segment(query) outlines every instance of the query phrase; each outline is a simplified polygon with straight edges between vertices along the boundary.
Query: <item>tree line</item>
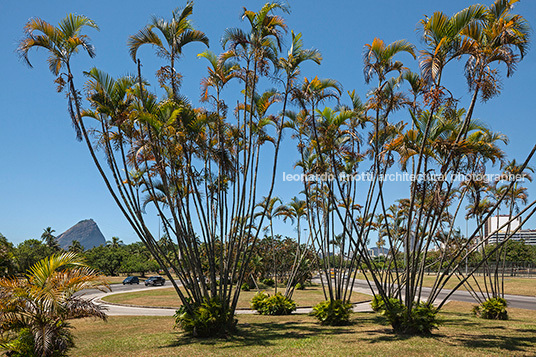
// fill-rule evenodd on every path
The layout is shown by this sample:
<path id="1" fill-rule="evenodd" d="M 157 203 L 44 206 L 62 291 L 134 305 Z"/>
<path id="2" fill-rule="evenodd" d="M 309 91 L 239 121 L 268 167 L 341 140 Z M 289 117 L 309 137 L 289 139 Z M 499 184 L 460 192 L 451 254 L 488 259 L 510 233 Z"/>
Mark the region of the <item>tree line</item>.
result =
<path id="1" fill-rule="evenodd" d="M 78 241 L 74 240 L 66 250 L 60 248 L 53 234 L 54 230 L 49 227 L 44 230 L 41 239 L 28 239 L 16 245 L 8 241 L 6 237 L 0 234 L 0 276 L 23 276 L 31 266 L 52 255 L 67 252 L 74 253 L 90 267 L 106 276 L 131 275 L 138 275 L 143 278 L 148 273 L 158 273 L 160 269 L 159 265 L 142 242 L 137 242 L 126 244 L 117 237 L 113 237 L 103 245 L 85 250 Z M 258 287 L 259 283 L 267 279 L 278 280 L 286 283 L 293 278 L 293 285 L 310 281 L 318 264 L 318 257 L 312 249 L 302 244 L 300 247 L 295 239 L 277 235 L 273 238 L 266 236 L 260 239 L 248 269 L 246 281 L 251 288 Z M 206 249 L 201 245 L 203 270 L 207 277 L 209 264 Z M 296 251 L 306 252 L 296 271 L 293 270 L 296 258 Z M 160 239 L 160 245 L 169 246 L 169 238 L 165 236 Z M 166 251 L 172 261 L 172 252 L 176 247 Z"/>

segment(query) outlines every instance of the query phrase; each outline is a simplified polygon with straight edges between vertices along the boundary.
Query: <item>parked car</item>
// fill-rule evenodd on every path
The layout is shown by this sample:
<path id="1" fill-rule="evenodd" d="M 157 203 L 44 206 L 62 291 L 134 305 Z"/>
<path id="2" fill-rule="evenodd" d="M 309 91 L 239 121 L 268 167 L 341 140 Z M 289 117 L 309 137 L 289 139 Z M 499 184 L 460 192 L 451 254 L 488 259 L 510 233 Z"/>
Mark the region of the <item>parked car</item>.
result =
<path id="1" fill-rule="evenodd" d="M 133 284 L 139 284 L 139 278 L 135 276 L 129 276 L 123 280 L 123 285 L 128 284 L 132 285 Z"/>
<path id="2" fill-rule="evenodd" d="M 162 287 L 165 283 L 165 279 L 163 277 L 159 276 L 152 276 L 145 280 L 145 286 L 147 286 L 152 285 L 150 286 L 162 285 Z"/>

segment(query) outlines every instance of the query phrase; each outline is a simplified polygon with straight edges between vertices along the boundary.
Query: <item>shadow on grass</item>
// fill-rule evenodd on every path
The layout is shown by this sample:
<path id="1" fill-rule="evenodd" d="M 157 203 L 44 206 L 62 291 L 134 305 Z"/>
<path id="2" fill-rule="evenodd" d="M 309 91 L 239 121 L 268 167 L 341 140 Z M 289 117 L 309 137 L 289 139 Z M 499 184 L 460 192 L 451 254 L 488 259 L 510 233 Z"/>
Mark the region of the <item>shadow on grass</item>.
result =
<path id="1" fill-rule="evenodd" d="M 507 336 L 495 334 L 482 334 L 477 336 L 462 334 L 462 335 L 451 337 L 454 341 L 457 341 L 469 348 L 491 348 L 495 349 L 499 348 L 508 351 L 528 352 L 527 348 L 534 352 L 534 347 L 536 344 L 536 335 L 529 336 L 525 335 L 517 336 Z M 512 329 L 511 332 L 519 331 L 515 329 Z"/>
<path id="2" fill-rule="evenodd" d="M 363 335 L 363 340 L 371 344 L 387 342 L 402 341 L 410 339 L 417 336 L 411 334 L 397 333 L 395 332 L 386 318 L 378 315 L 376 315 L 369 320 L 370 324 L 374 326 L 382 325 L 386 328 L 382 328 L 374 327 L 373 329 L 367 330 L 362 331 Z M 445 336 L 436 331 L 429 335 L 423 335 L 417 337 L 426 338 L 440 338 Z M 445 321 L 443 318 L 442 322 Z"/>
<path id="3" fill-rule="evenodd" d="M 431 338 L 452 345 L 462 345 L 469 348 L 478 349 L 500 349 L 504 351 L 519 352 L 533 352 L 536 345 L 536 329 L 526 328 L 513 328 L 497 324 L 487 325 L 474 318 L 462 314 L 449 316 L 452 313 L 446 313 L 441 316 L 440 320 L 441 324 L 438 330 L 433 331 L 432 335 L 419 337 L 424 338 Z M 376 343 L 406 340 L 415 337 L 411 335 L 397 334 L 390 328 L 384 329 L 374 329 L 364 332 L 367 336 L 363 338 L 370 343 Z M 454 335 L 450 334 L 446 335 L 440 332 L 441 326 L 470 328 L 481 331 L 483 333 L 476 334 L 458 333 Z M 374 320 L 375 323 L 389 326 L 387 320 L 381 316 L 377 316 Z M 492 320 L 484 320 L 488 322 Z"/>
<path id="4" fill-rule="evenodd" d="M 347 334 L 359 333 L 359 338 L 363 343 L 378 344 L 421 338 L 436 340 L 440 344 L 463 346 L 474 349 L 500 349 L 506 353 L 506 351 L 528 353 L 533 352 L 536 345 L 536 329 L 526 328 L 509 328 L 498 325 L 486 325 L 467 315 L 457 315 L 446 314 L 441 316 L 441 326 L 430 335 L 426 336 L 419 336 L 400 334 L 395 333 L 384 317 L 372 314 L 361 314 L 358 318 L 353 320 L 352 326 L 343 326 L 337 327 L 323 326 L 312 320 L 286 321 L 279 322 L 275 319 L 264 321 L 244 323 L 239 323 L 237 332 L 226 338 L 192 338 L 180 332 L 175 333 L 175 338 L 173 342 L 160 348 L 174 347 L 188 345 L 204 345 L 211 346 L 216 345 L 222 349 L 251 346 L 263 346 L 267 347 L 285 344 L 298 344 L 309 339 L 326 338 Z M 442 331 L 442 327 L 463 327 L 470 330 L 456 332 Z M 354 328 L 355 326 L 361 326 L 358 333 Z M 466 333 L 473 330 L 476 334 Z"/>
<path id="5" fill-rule="evenodd" d="M 268 322 L 256 322 L 252 323 L 238 324 L 236 333 L 226 338 L 194 338 L 181 333 L 176 334 L 177 339 L 170 344 L 165 346 L 161 346 L 161 348 L 173 347 L 191 344 L 210 345 L 214 345 L 218 344 L 220 348 L 229 348 L 249 346 L 270 346 L 279 344 L 281 340 L 285 340 L 289 342 L 296 342 L 310 338 L 321 336 L 338 335 L 342 334 L 353 333 L 349 326 L 340 326 L 336 327 L 328 326 L 323 326 L 319 324 L 301 321 L 294 322 L 288 321 L 280 323 L 276 321 Z M 352 326 L 358 325 L 360 321 L 355 321 Z"/>

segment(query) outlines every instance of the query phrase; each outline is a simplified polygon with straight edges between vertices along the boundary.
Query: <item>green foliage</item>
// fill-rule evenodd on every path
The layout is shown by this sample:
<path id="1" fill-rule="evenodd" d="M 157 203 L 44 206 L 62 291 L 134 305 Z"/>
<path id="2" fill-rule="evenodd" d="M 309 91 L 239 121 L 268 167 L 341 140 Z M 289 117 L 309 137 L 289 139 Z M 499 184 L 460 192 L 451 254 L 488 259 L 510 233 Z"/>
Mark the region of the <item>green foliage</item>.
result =
<path id="1" fill-rule="evenodd" d="M 8 342 L 0 344 L 0 348 L 6 350 L 6 355 L 13 357 L 33 357 L 37 355 L 34 352 L 35 346 L 33 336 L 29 328 L 22 328 L 20 330 L 15 338 Z"/>
<path id="2" fill-rule="evenodd" d="M 275 284 L 274 280 L 271 278 L 265 278 L 267 279 L 263 279 L 262 282 L 264 284 L 271 287 L 272 286 L 276 285 Z"/>
<path id="3" fill-rule="evenodd" d="M 286 297 L 280 293 L 271 296 L 262 292 L 260 292 L 253 297 L 251 301 L 251 307 L 256 310 L 263 315 L 288 315 L 296 310 L 296 303 L 292 300 Z"/>
<path id="4" fill-rule="evenodd" d="M 119 248 L 115 248 L 104 246 L 99 246 L 85 252 L 89 265 L 102 272 L 106 275 L 110 276 L 114 276 L 118 275 L 125 255 L 123 251 Z"/>
<path id="5" fill-rule="evenodd" d="M 295 289 L 299 290 L 303 290 L 305 289 L 305 285 L 301 283 L 297 283 L 295 287 Z"/>
<path id="6" fill-rule="evenodd" d="M 504 320 L 508 319 L 507 309 L 506 311 L 507 304 L 506 300 L 502 298 L 491 298 L 484 301 L 481 305 L 474 306 L 473 311 L 474 315 L 485 319 Z"/>
<path id="7" fill-rule="evenodd" d="M 40 241 L 35 239 L 29 239 L 19 244 L 14 252 L 18 273 L 22 273 L 28 270 L 32 266 L 41 260 L 52 254 L 52 252 L 49 247 L 44 244 Z"/>
<path id="8" fill-rule="evenodd" d="M 384 303 L 382 297 L 379 295 L 374 295 L 374 296 L 371 302 L 371 307 L 373 311 L 378 312 L 384 308 Z"/>
<path id="9" fill-rule="evenodd" d="M 505 258 L 507 262 L 529 262 L 536 263 L 536 246 L 526 244 L 523 240 L 519 241 L 510 240 L 504 245 L 505 253 Z M 491 244 L 485 247 L 485 251 L 487 254 L 496 248 L 497 244 Z M 498 255 L 494 254 L 491 254 L 490 261 L 496 261 Z M 500 256 L 502 261 L 502 254 L 501 256 Z"/>
<path id="10" fill-rule="evenodd" d="M 315 306 L 313 308 L 311 315 L 316 317 L 322 325 L 335 326 L 340 326 L 349 324 L 349 320 L 352 309 L 352 303 L 347 303 L 341 300 L 329 300 L 321 302 Z"/>
<path id="11" fill-rule="evenodd" d="M 15 270 L 14 257 L 14 248 L 12 243 L 8 242 L 7 238 L 5 238 L 0 232 L 0 277 L 13 274 Z"/>
<path id="12" fill-rule="evenodd" d="M 259 292 L 254 295 L 250 302 L 251 308 L 258 311 L 261 307 L 263 304 L 264 300 L 266 300 L 269 296 L 269 294 L 264 293 L 264 290 L 263 292 Z"/>
<path id="13" fill-rule="evenodd" d="M 106 315 L 101 307 L 75 293 L 81 290 L 91 288 L 97 288 L 103 291 L 107 284 L 97 272 L 86 265 L 76 254 L 66 252 L 61 254 L 55 254 L 36 263 L 26 273 L 26 279 L 10 278 L 0 278 L 0 321 L 1 331 L 18 337 L 10 342 L 5 348 L 22 356 L 33 355 L 23 351 L 33 347 L 33 354 L 46 357 L 63 355 L 74 345 L 70 326 L 67 321 L 71 319 L 85 317 L 97 317 L 106 320 Z"/>
<path id="14" fill-rule="evenodd" d="M 371 304 L 372 308 L 387 319 L 396 333 L 415 335 L 427 335 L 431 334 L 432 330 L 438 328 L 437 310 L 433 305 L 424 302 L 414 303 L 411 310 L 408 315 L 408 308 L 398 299 L 390 297 L 387 304 L 379 295 L 376 295 Z"/>
<path id="15" fill-rule="evenodd" d="M 241 286 L 241 290 L 244 291 L 250 291 L 250 287 L 247 283 L 243 283 Z"/>
<path id="16" fill-rule="evenodd" d="M 293 280 L 294 283 L 304 283 L 312 279 L 313 273 L 317 268 L 317 260 L 314 252 L 311 247 L 304 244 L 298 244 L 295 239 L 278 235 L 274 235 L 275 237 L 266 236 L 262 239 L 258 241 L 253 249 L 255 253 L 250 263 L 250 271 L 251 275 L 257 277 L 262 282 L 276 273 L 278 277 L 278 283 L 289 279 L 294 265 L 296 261 L 296 253 L 299 249 L 299 256 L 304 255 L 298 267 Z"/>
<path id="17" fill-rule="evenodd" d="M 208 337 L 222 335 L 235 331 L 237 321 L 229 311 L 225 311 L 224 305 L 220 301 L 218 297 L 214 297 L 210 299 L 205 299 L 199 306 L 195 307 L 191 313 L 184 305 L 176 311 L 175 318 L 175 325 L 181 328 L 188 333 L 195 337 Z"/>

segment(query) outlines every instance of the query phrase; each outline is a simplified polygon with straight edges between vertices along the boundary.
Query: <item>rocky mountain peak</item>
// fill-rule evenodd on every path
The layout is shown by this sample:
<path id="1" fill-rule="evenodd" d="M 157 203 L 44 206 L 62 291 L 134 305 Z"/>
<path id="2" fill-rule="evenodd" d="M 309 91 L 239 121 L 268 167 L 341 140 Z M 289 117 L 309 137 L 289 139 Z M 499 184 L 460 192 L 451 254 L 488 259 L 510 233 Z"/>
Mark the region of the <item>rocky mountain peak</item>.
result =
<path id="1" fill-rule="evenodd" d="M 105 245 L 106 241 L 96 222 L 92 219 L 86 219 L 79 222 L 57 237 L 58 242 L 62 249 L 67 249 L 75 239 L 86 249 L 90 249 L 96 246 Z"/>

